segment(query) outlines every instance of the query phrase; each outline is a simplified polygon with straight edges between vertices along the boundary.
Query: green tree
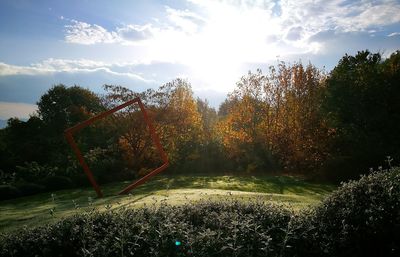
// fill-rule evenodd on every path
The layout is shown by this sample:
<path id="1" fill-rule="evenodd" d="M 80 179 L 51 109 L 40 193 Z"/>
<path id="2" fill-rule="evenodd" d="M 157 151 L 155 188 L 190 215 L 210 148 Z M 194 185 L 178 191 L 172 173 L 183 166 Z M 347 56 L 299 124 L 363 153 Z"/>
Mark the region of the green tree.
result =
<path id="1" fill-rule="evenodd" d="M 1 151 L 6 161 L 1 163 L 0 169 L 4 169 L 4 171 L 15 171 L 15 167 L 24 165 L 31 162 L 36 162 L 40 165 L 45 165 L 58 166 L 65 169 L 68 164 L 68 156 L 72 154 L 67 144 L 63 135 L 64 129 L 86 119 L 104 109 L 98 97 L 90 91 L 76 86 L 67 88 L 63 85 L 57 85 L 48 90 L 41 98 L 38 104 L 38 113 L 30 117 L 27 122 L 14 118 L 9 120 L 6 128 L 2 130 L 2 142 Z"/>
<path id="2" fill-rule="evenodd" d="M 67 156 L 72 154 L 69 147 L 66 142 L 63 134 L 64 130 L 95 115 L 104 110 L 104 108 L 99 97 L 89 90 L 78 86 L 67 87 L 61 84 L 52 87 L 42 96 L 38 102 L 38 116 L 43 122 L 43 127 L 40 132 L 45 135 L 46 153 L 49 157 L 51 163 L 58 163 L 66 166 Z M 79 132 L 75 137 L 78 143 L 86 151 L 88 146 L 96 143 L 95 137 L 91 136 L 96 133 L 93 127 L 91 126 Z"/>
<path id="3" fill-rule="evenodd" d="M 400 156 L 400 136 L 398 132 L 400 128 L 400 51 L 395 52 L 387 59 L 382 61 L 381 54 L 377 53 L 373 54 L 367 50 L 359 52 L 354 56 L 346 54 L 332 71 L 326 82 L 326 91 L 323 109 L 334 132 L 331 150 L 333 159 L 332 164 L 336 171 L 343 170 L 345 174 L 340 174 L 341 178 L 353 177 L 372 167 L 380 165 L 386 156 L 390 155 L 398 160 Z"/>
<path id="4" fill-rule="evenodd" d="M 60 84 L 55 86 L 48 90 L 48 92 L 42 96 L 37 104 L 38 106 L 38 112 L 39 116 L 50 129 L 50 131 L 57 134 L 62 133 L 65 129 L 94 115 L 104 110 L 99 97 L 89 90 L 78 86 L 68 87 Z"/>
<path id="5" fill-rule="evenodd" d="M 44 126 L 43 122 L 36 116 L 31 116 L 28 121 L 22 121 L 16 118 L 9 119 L 7 123 L 7 127 L 1 130 L 2 140 L 1 149 L 3 162 L 2 160 L 0 169 L 2 169 L 6 172 L 14 172 L 17 165 L 22 165 L 26 162 L 32 162 L 45 163 L 49 161 L 49 157 L 45 154 L 49 152 L 47 148 L 45 135 L 42 131 Z"/>

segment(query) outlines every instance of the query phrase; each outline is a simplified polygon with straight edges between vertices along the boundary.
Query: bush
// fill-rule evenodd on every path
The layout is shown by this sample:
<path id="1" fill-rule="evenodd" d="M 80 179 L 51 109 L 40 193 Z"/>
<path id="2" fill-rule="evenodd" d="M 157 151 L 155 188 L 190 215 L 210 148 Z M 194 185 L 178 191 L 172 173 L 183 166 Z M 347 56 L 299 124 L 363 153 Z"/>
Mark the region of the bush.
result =
<path id="1" fill-rule="evenodd" d="M 18 184 L 17 187 L 21 193 L 21 195 L 25 196 L 30 195 L 36 194 L 44 191 L 45 187 L 44 186 L 32 183 L 20 183 L 22 184 Z"/>
<path id="2" fill-rule="evenodd" d="M 15 198 L 19 196 L 20 195 L 20 191 L 15 187 L 10 185 L 0 185 L 0 200 L 5 200 Z"/>
<path id="3" fill-rule="evenodd" d="M 76 174 L 70 177 L 70 180 L 71 178 L 73 184 L 78 187 L 89 187 L 91 186 L 90 182 L 87 177 L 86 174 L 83 173 L 83 170 L 80 174 Z"/>
<path id="4" fill-rule="evenodd" d="M 36 162 L 25 162 L 23 166 L 17 166 L 16 179 L 19 180 L 32 182 L 36 182 L 40 180 L 40 179 L 44 177 L 53 176 L 58 173 L 59 173 L 59 171 L 58 167 L 53 167 L 46 165 L 41 165 Z"/>
<path id="5" fill-rule="evenodd" d="M 48 190 L 53 191 L 58 190 L 72 188 L 74 185 L 71 179 L 67 177 L 61 176 L 49 176 L 40 181 L 41 182 L 40 184 L 44 185 L 47 191 Z"/>
<path id="6" fill-rule="evenodd" d="M 3 237 L 0 243 L 0 256 L 6 256 L 78 256 L 86 255 L 97 256 L 188 256 L 263 256 L 269 252 L 275 257 L 280 250 L 282 238 L 286 237 L 284 229 L 290 219 L 290 211 L 279 206 L 273 206 L 260 203 L 219 203 L 206 202 L 195 205 L 188 205 L 176 207 L 170 206 L 163 206 L 157 209 L 147 208 L 101 213 L 89 213 L 78 215 L 52 225 L 29 230 L 28 229 Z M 182 245 L 176 245 L 178 241 Z"/>
<path id="7" fill-rule="evenodd" d="M 158 208 L 153 207 L 115 211 L 83 213 L 54 224 L 32 229 L 27 229 L 2 236 L 0 240 L 0 256 L 178 256 L 357 256 L 399 256 L 400 228 L 400 169 L 396 168 L 389 171 L 375 172 L 356 181 L 346 183 L 318 206 L 305 212 L 297 213 L 278 205 L 271 205 L 260 202 L 203 202 L 181 206 L 172 206 L 162 205 Z"/>
<path id="8" fill-rule="evenodd" d="M 345 183 L 317 207 L 313 210 L 303 214 L 297 222 L 300 229 L 297 232 L 299 241 L 292 243 L 298 247 L 293 249 L 293 254 L 303 253 L 304 256 L 400 256 L 400 168 L 394 168 L 387 171 L 374 172 L 367 176 L 363 176 L 357 181 L 352 181 Z"/>

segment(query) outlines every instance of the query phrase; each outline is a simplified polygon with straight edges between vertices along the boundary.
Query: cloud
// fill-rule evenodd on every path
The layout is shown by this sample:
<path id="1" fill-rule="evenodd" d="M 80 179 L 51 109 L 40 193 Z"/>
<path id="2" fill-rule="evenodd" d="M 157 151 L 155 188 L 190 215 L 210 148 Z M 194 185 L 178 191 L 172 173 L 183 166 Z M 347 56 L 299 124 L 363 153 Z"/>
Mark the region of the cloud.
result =
<path id="1" fill-rule="evenodd" d="M 366 4 L 362 5 L 362 9 L 360 13 L 347 21 L 346 25 L 349 25 L 348 27 L 354 31 L 361 30 L 365 30 L 371 27 L 378 27 L 393 24 L 400 22 L 400 3 L 393 1 L 389 1 L 385 2 L 378 2 L 375 4 L 369 3 L 371 4 Z M 352 23 L 351 25 L 348 24 Z"/>
<path id="2" fill-rule="evenodd" d="M 386 36 L 391 37 L 396 36 L 400 36 L 400 32 L 394 32 L 388 35 Z"/>
<path id="3" fill-rule="evenodd" d="M 166 9 L 167 16 L 168 20 L 172 23 L 172 25 L 186 33 L 190 34 L 194 34 L 199 31 L 199 29 L 203 26 L 206 21 L 206 19 L 198 14 L 195 13 L 188 10 L 181 10 L 172 8 L 167 6 Z"/>
<path id="4" fill-rule="evenodd" d="M 103 27 L 96 24 L 89 24 L 84 22 L 73 20 L 69 20 L 73 23 L 65 26 L 66 30 L 65 41 L 69 43 L 74 43 L 79 44 L 90 45 L 98 43 L 114 43 L 119 42 L 122 40 L 117 33 L 112 31 L 110 32 Z"/>
<path id="5" fill-rule="evenodd" d="M 136 41 L 145 40 L 151 38 L 153 34 L 153 30 L 152 25 L 148 24 L 143 26 L 137 25 L 125 25 L 127 26 L 117 28 L 117 33 L 122 42 L 132 42 Z"/>
<path id="6" fill-rule="evenodd" d="M 30 115 L 34 114 L 38 109 L 37 105 L 24 103 L 10 102 L 4 102 L 0 101 L 0 120 L 6 120 L 10 118 L 16 117 L 22 119 L 26 119 L 30 117 Z"/>
<path id="7" fill-rule="evenodd" d="M 110 66 L 110 65 L 100 61 L 96 61 L 85 59 L 79 59 L 75 60 L 67 59 L 59 59 L 49 58 L 41 62 L 35 63 L 31 65 L 31 66 L 41 70 L 44 70 L 52 72 L 60 71 L 67 72 L 71 71 L 87 70 Z"/>
<path id="8" fill-rule="evenodd" d="M 71 24 L 65 25 L 66 31 L 65 37 L 65 41 L 69 43 L 88 45 L 92 45 L 100 43 L 108 44 L 115 43 L 126 44 L 130 44 L 151 38 L 153 34 L 153 29 L 151 24 L 141 25 L 130 24 L 115 28 L 115 31 L 108 31 L 103 27 L 99 25 L 95 24 L 91 24 L 84 22 L 75 20 L 67 19 L 63 17 L 62 20 L 67 20 Z"/>
<path id="9" fill-rule="evenodd" d="M 222 0 L 218 1 L 208 0 L 188 0 L 190 9 L 177 9 L 165 5 L 164 17 L 152 17 L 153 22 L 145 25 L 127 24 L 108 31 L 99 25 L 70 20 L 65 38 L 67 42 L 82 44 L 111 43 L 128 45 L 142 42 L 149 54 L 149 60 L 154 61 L 185 62 L 197 57 L 192 53 L 201 52 L 207 46 L 205 56 L 230 51 L 232 53 L 220 55 L 239 55 L 238 59 L 244 62 L 255 62 L 274 59 L 277 54 L 281 56 L 306 53 L 315 54 L 323 49 L 323 41 L 312 41 L 313 36 L 324 31 L 334 30 L 336 32 L 355 32 L 379 30 L 380 27 L 395 24 L 400 22 L 400 2 L 391 0 L 387 1 L 309 0 L 299 0 L 295 1 L 285 0 L 280 1 L 270 0 Z"/>
<path id="10" fill-rule="evenodd" d="M 286 39 L 293 41 L 295 41 L 301 39 L 302 37 L 303 28 L 300 26 L 297 26 L 290 28 L 286 36 Z"/>
<path id="11" fill-rule="evenodd" d="M 39 69 L 36 67 L 19 66 L 11 65 L 4 63 L 0 62 L 0 76 L 20 75 L 24 74 L 25 75 L 31 75 L 44 74 L 49 73 L 49 72 L 45 70 Z"/>
<path id="12" fill-rule="evenodd" d="M 351 1 L 341 0 L 327 1 L 319 0 L 315 1 L 311 0 L 300 0 L 298 1 L 282 1 L 281 6 L 282 14 L 277 18 L 288 24 L 300 24 L 314 34 L 324 30 L 334 29 L 339 32 L 363 31 L 371 28 L 393 24 L 400 22 L 400 3 L 395 1 Z"/>
<path id="13" fill-rule="evenodd" d="M 56 59 L 50 58 L 41 62 L 32 64 L 28 66 L 20 66 L 12 65 L 0 62 L 0 76 L 25 75 L 46 75 L 60 73 L 85 73 L 102 72 L 110 74 L 114 76 L 127 77 L 149 83 L 154 82 L 150 79 L 146 79 L 140 75 L 130 71 L 128 71 L 138 63 L 107 63 L 84 59 L 73 60 L 67 59 Z"/>
<path id="14" fill-rule="evenodd" d="M 61 84 L 68 86 L 78 85 L 91 90 L 96 93 L 103 94 L 102 86 L 106 84 L 123 86 L 139 92 L 152 88 L 157 88 L 163 84 L 172 80 L 177 77 L 183 72 L 187 73 L 187 66 L 179 64 L 157 62 L 153 63 L 129 62 L 121 62 L 107 63 L 98 61 L 83 59 L 74 60 L 66 59 L 52 59 L 51 58 L 40 62 L 25 66 L 19 66 L 2 63 L 0 65 L 0 101 L 9 102 L 13 102 L 36 103 L 45 92 L 54 85 Z"/>
<path id="15" fill-rule="evenodd" d="M 162 62 L 184 65 L 190 69 L 183 72 L 201 88 L 218 88 L 222 91 L 231 90 L 238 78 L 243 72 L 243 66 L 247 63 L 274 63 L 278 55 L 281 60 L 297 60 L 302 57 L 307 61 L 318 55 L 326 55 L 333 51 L 337 59 L 347 51 L 353 51 L 354 48 L 363 49 L 378 45 L 384 48 L 389 44 L 395 44 L 396 33 L 388 34 L 398 29 L 388 30 L 386 26 L 397 26 L 400 21 L 400 2 L 392 0 L 385 1 L 309 0 L 187 0 L 187 2 L 173 7 L 167 6 L 154 17 L 138 17 L 146 20 L 141 24 L 121 24 L 113 27 L 63 18 L 66 23 L 65 40 L 70 43 L 90 45 L 94 53 L 97 49 L 118 51 L 118 57 L 108 55 L 106 58 L 144 60 L 149 63 Z M 0 67 L 0 74 L 18 73 L 25 74 L 61 71 L 70 72 L 101 72 L 109 75 L 126 77 L 131 76 L 145 77 L 136 70 L 136 66 L 102 63 L 72 62 L 51 60 L 50 64 L 43 62 L 39 64 L 16 68 Z M 368 34 L 368 39 L 362 34 Z M 379 34 L 384 34 L 383 39 Z"/>
<path id="16" fill-rule="evenodd" d="M 126 87 L 139 92 L 150 88 L 154 88 L 160 85 L 156 82 L 151 83 L 142 81 L 132 76 L 125 76 L 120 74 L 116 75 L 113 73 L 105 72 L 103 69 L 91 72 L 61 72 L 49 74 L 0 76 L 0 101 L 13 102 L 36 103 L 45 92 L 54 85 L 62 84 L 69 86 L 78 85 L 82 87 L 87 88 L 96 93 L 104 93 L 102 87 L 104 84 L 119 85 Z"/>
<path id="17" fill-rule="evenodd" d="M 152 76 L 148 75 L 149 78 L 144 78 L 142 74 L 133 71 L 138 64 L 134 63 L 106 63 L 95 61 L 82 59 L 76 60 L 54 59 L 48 59 L 41 62 L 25 66 L 12 65 L 4 63 L 0 63 L 0 101 L 34 103 L 51 87 L 58 84 L 71 85 L 78 85 L 88 88 L 97 93 L 103 93 L 102 87 L 104 84 L 121 85 L 138 91 L 142 91 L 148 88 L 153 88 L 159 85 Z"/>

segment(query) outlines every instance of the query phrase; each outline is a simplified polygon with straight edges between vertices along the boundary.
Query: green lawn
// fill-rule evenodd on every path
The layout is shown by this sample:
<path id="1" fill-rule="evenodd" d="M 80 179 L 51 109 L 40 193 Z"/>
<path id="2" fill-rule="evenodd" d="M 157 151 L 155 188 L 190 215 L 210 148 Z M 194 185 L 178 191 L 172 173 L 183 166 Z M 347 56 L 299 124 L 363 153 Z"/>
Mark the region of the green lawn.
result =
<path id="1" fill-rule="evenodd" d="M 94 190 L 90 188 L 57 191 L 52 193 L 46 193 L 0 202 L 0 232 L 6 232 L 26 226 L 30 227 L 56 221 L 62 218 L 80 212 L 89 211 L 94 208 L 99 210 L 137 207 L 145 205 L 157 205 L 161 203 L 180 204 L 206 199 L 216 200 L 227 199 L 236 199 L 246 201 L 254 199 L 271 202 L 281 202 L 289 204 L 292 208 L 299 209 L 317 203 L 336 188 L 331 185 L 309 183 L 293 177 L 286 176 L 276 177 L 272 176 L 264 177 L 247 176 L 243 177 L 235 176 L 158 176 L 149 182 L 135 189 L 128 195 L 118 196 L 117 193 L 131 182 L 115 183 L 101 186 L 106 196 L 97 200 Z"/>

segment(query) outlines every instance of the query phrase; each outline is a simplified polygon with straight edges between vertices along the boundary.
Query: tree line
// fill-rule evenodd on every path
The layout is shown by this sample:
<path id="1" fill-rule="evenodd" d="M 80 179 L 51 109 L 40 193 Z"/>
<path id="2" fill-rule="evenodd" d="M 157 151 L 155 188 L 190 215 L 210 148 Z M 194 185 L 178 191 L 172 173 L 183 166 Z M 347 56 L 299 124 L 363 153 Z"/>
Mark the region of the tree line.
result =
<path id="1" fill-rule="evenodd" d="M 38 112 L 25 122 L 15 118 L 9 119 L 6 128 L 0 130 L 0 167 L 2 184 L 17 185 L 33 184 L 50 188 L 54 184 L 74 185 L 87 182 L 62 134 L 66 128 L 136 97 L 140 97 L 145 105 L 171 162 L 170 173 L 199 173 L 244 172 L 250 174 L 271 174 L 282 171 L 303 175 L 314 178 L 336 181 L 355 177 L 373 167 L 381 165 L 385 158 L 388 166 L 400 158 L 400 55 L 398 50 L 385 60 L 380 53 L 361 51 L 354 56 L 344 55 L 334 69 L 328 73 L 310 64 L 304 65 L 300 62 L 292 64 L 282 62 L 270 67 L 265 74 L 261 69 L 242 76 L 234 89 L 216 111 L 206 100 L 195 98 L 190 84 L 187 80 L 176 79 L 156 89 L 149 89 L 143 92 L 136 92 L 120 86 L 104 85 L 105 94 L 99 95 L 78 86 L 55 85 L 38 100 Z M 132 105 L 117 113 L 80 131 L 75 137 L 98 181 L 103 182 L 141 177 L 160 164 L 161 160 L 154 147 L 138 106 Z"/>

